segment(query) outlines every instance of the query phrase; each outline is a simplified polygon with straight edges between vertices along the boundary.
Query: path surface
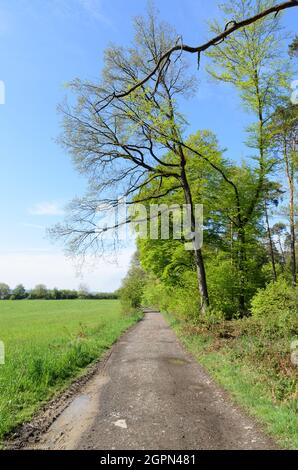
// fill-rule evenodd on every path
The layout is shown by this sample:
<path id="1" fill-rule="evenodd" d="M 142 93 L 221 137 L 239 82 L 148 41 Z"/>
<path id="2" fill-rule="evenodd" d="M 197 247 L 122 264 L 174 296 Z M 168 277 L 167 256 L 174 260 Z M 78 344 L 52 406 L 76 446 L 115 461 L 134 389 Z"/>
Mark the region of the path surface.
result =
<path id="1" fill-rule="evenodd" d="M 184 351 L 176 336 L 159 313 L 148 312 L 140 323 L 130 331 L 115 345 L 103 371 L 92 378 L 53 424 L 35 448 L 52 449 L 185 449 L 267 449 L 276 447 L 274 443 L 260 431 L 255 423 L 229 401 L 225 393 L 215 385 L 207 374 L 195 360 Z"/>

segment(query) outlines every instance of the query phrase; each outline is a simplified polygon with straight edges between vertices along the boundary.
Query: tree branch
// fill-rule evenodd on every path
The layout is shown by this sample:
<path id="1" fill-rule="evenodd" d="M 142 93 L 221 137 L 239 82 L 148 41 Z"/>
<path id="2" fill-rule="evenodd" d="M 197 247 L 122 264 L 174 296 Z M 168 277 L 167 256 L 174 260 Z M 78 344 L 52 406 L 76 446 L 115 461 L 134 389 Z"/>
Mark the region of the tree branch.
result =
<path id="1" fill-rule="evenodd" d="M 157 84 L 160 82 L 160 77 L 172 54 L 179 51 L 182 52 L 195 53 L 200 54 L 212 47 L 216 46 L 237 30 L 249 25 L 273 13 L 276 15 L 280 12 L 286 9 L 298 6 L 298 0 L 293 0 L 284 2 L 271 7 L 251 17 L 238 22 L 234 21 L 230 21 L 226 26 L 223 32 L 221 33 L 202 45 L 193 47 L 185 44 L 177 44 L 162 55 L 156 65 L 148 75 L 127 90 L 119 93 L 115 92 L 103 99 L 102 102 L 109 101 L 102 106 L 105 107 L 115 98 L 123 98 L 144 85 L 147 82 L 158 72 Z"/>

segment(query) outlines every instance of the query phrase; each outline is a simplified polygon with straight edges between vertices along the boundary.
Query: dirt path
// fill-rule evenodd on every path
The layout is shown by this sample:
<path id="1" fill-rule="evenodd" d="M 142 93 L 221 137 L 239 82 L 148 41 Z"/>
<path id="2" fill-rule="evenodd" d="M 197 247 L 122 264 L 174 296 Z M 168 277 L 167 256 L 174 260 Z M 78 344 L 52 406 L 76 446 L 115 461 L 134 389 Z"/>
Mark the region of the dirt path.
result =
<path id="1" fill-rule="evenodd" d="M 217 387 L 203 369 L 183 350 L 176 336 L 159 313 L 147 312 L 143 321 L 121 338 L 115 346 L 103 370 L 91 379 L 56 420 L 34 448 L 51 449 L 232 449 L 268 449 L 275 448 L 274 442 L 260 431 L 255 423 L 229 401 L 224 392 Z"/>

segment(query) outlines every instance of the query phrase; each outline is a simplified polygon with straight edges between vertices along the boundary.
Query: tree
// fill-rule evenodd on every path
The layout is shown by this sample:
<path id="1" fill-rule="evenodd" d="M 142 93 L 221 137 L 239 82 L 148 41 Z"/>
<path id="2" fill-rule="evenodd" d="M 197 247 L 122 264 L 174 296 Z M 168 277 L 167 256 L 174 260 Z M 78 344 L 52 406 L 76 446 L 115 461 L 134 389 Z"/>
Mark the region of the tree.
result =
<path id="1" fill-rule="evenodd" d="M 35 299 L 46 299 L 48 296 L 48 292 L 47 287 L 43 284 L 37 284 L 34 289 L 33 288 L 30 294 L 30 298 Z"/>
<path id="2" fill-rule="evenodd" d="M 128 206 L 164 197 L 163 186 L 164 181 L 170 181 L 166 193 L 174 192 L 182 189 L 185 202 L 188 206 L 191 229 L 193 233 L 197 230 L 193 197 L 187 175 L 187 153 L 193 150 L 190 146 L 185 144 L 183 136 L 185 121 L 179 112 L 177 98 L 189 94 L 192 88 L 193 78 L 187 76 L 183 62 L 177 61 L 170 64 L 160 77 L 159 90 L 154 94 L 155 83 L 151 83 L 124 98 L 113 100 L 110 105 L 103 108 L 99 104 L 103 96 L 114 91 L 120 87 L 129 87 L 136 82 L 139 74 L 149 72 L 152 62 L 157 63 L 164 52 L 174 40 L 175 34 L 169 26 L 157 23 L 154 12 L 150 12 L 147 23 L 143 18 L 137 18 L 135 24 L 136 34 L 134 47 L 127 51 L 121 48 L 113 47 L 106 51 L 106 64 L 101 85 L 75 81 L 71 87 L 79 94 L 77 107 L 65 109 L 65 131 L 62 138 L 63 143 L 72 153 L 78 169 L 90 177 L 90 191 L 87 197 L 73 201 L 66 224 L 56 226 L 52 232 L 54 236 L 62 237 L 67 240 L 70 251 L 84 255 L 91 249 L 98 253 L 103 249 L 103 237 L 108 230 L 118 229 L 121 224 L 132 222 L 131 217 L 111 226 L 97 224 L 101 215 L 97 209 L 104 205 L 119 207 L 118 193 L 126 197 Z M 198 284 L 201 300 L 201 308 L 204 313 L 209 302 L 206 276 L 202 250 L 194 244 L 194 257 L 197 268 Z M 140 199 L 133 197 L 143 188 L 149 187 L 152 182 L 158 183 L 153 192 Z M 172 161 L 166 161 L 159 157 L 162 152 L 172 152 Z"/>
<path id="3" fill-rule="evenodd" d="M 9 298 L 10 294 L 10 288 L 7 284 L 3 283 L 0 283 L 0 298 L 1 300 L 5 300 Z"/>
<path id="4" fill-rule="evenodd" d="M 82 283 L 79 285 L 78 292 L 78 298 L 83 299 L 85 299 L 89 297 L 90 295 L 89 287 L 86 284 Z"/>
<path id="5" fill-rule="evenodd" d="M 265 223 L 268 241 L 272 270 L 272 277 L 273 283 L 277 281 L 276 253 L 276 250 L 273 237 L 274 232 L 270 225 L 269 218 L 269 209 L 270 205 L 277 208 L 280 199 L 283 192 L 279 183 L 270 181 L 266 181 L 264 185 L 264 207 Z"/>
<path id="6" fill-rule="evenodd" d="M 287 182 L 289 195 L 289 206 L 288 213 L 290 225 L 291 266 L 292 274 L 292 283 L 295 287 L 297 283 L 296 239 L 295 220 L 295 177 L 297 176 L 298 164 L 297 141 L 298 143 L 298 110 L 296 105 L 289 105 L 287 106 L 278 106 L 273 115 L 271 123 L 271 128 L 273 136 L 273 144 L 278 151 L 280 156 L 280 162 L 283 167 Z"/>
<path id="7" fill-rule="evenodd" d="M 185 52 L 198 55 L 198 65 L 200 65 L 201 54 L 223 42 L 236 32 L 267 17 L 272 17 L 276 18 L 281 11 L 298 6 L 298 0 L 293 0 L 274 5 L 273 5 L 268 2 L 268 7 L 263 10 L 259 8 L 257 13 L 247 18 L 247 14 L 245 10 L 243 12 L 243 16 L 237 21 L 231 17 L 223 29 L 215 36 L 202 45 L 196 46 L 191 46 L 183 43 L 181 37 L 177 37 L 170 48 L 165 52 L 161 56 L 156 64 L 153 64 L 152 69 L 127 89 L 127 87 L 121 90 L 113 90 L 110 94 L 103 96 L 100 102 L 104 107 L 110 103 L 113 99 L 122 98 L 133 92 L 139 88 L 145 86 L 148 81 L 155 77 L 156 83 L 155 92 L 157 91 L 161 76 L 171 61 L 173 56 L 178 52 L 182 53 Z"/>
<path id="8" fill-rule="evenodd" d="M 139 254 L 136 252 L 132 259 L 130 267 L 128 272 L 122 283 L 122 284 L 119 290 L 120 299 L 125 313 L 128 313 L 132 311 L 135 311 L 141 307 L 142 303 L 142 299 L 145 282 L 145 273 L 140 265 L 139 258 Z"/>
<path id="9" fill-rule="evenodd" d="M 105 224 L 98 226 L 100 216 L 98 208 L 106 204 L 118 208 L 117 195 L 122 194 L 129 199 L 128 204 L 136 204 L 135 194 L 153 181 L 158 181 L 160 190 L 165 180 L 169 181 L 168 193 L 183 190 L 185 201 L 188 205 L 192 233 L 196 230 L 193 196 L 187 175 L 187 153 L 192 152 L 218 171 L 235 192 L 235 197 L 239 199 L 238 189 L 222 170 L 185 142 L 185 121 L 178 108 L 179 98 L 190 92 L 193 80 L 185 74 L 185 65 L 181 57 L 183 51 L 199 54 L 214 46 L 245 26 L 250 25 L 269 15 L 297 5 L 297 1 L 271 6 L 245 19 L 245 11 L 239 21 L 227 24 L 225 30 L 220 32 L 209 42 L 201 46 L 192 48 L 181 43 L 176 34 L 164 24 L 158 25 L 152 12 L 147 23 L 142 19 L 136 19 L 136 36 L 134 46 L 128 50 L 118 47 L 111 47 L 106 52 L 106 66 L 100 83 L 85 83 L 79 80 L 72 83 L 71 87 L 78 95 L 77 105 L 65 107 L 65 131 L 61 142 L 72 152 L 77 169 L 90 177 L 90 191 L 87 197 L 75 200 L 70 206 L 69 217 L 65 224 L 57 226 L 51 233 L 66 240 L 70 252 L 83 255 L 89 250 L 100 253 L 104 247 L 103 237 L 107 232 L 132 221 L 129 219 L 111 226 Z M 209 306 L 209 299 L 203 251 L 194 245 L 194 259 L 196 265 L 202 312 Z M 169 163 L 159 158 L 161 154 L 169 151 L 175 156 Z M 245 245 L 244 218 L 238 228 L 239 237 Z M 159 191 L 146 196 L 148 201 L 162 198 L 165 194 Z M 260 183 L 252 204 L 251 215 L 257 203 L 261 188 Z M 244 253 L 240 246 L 242 261 L 244 267 Z"/>
<path id="10" fill-rule="evenodd" d="M 52 290 L 51 294 L 51 298 L 55 300 L 60 300 L 61 298 L 61 291 L 57 288 L 56 287 Z"/>
<path id="11" fill-rule="evenodd" d="M 248 130 L 249 138 L 247 143 L 249 147 L 256 149 L 258 153 L 255 157 L 258 166 L 253 172 L 252 184 L 243 207 L 238 202 L 238 213 L 234 219 L 234 223 L 237 233 L 239 252 L 239 266 L 240 276 L 243 280 L 239 301 L 241 311 L 245 311 L 244 293 L 246 255 L 245 250 L 247 225 L 259 209 L 266 192 L 266 178 L 273 168 L 275 161 L 270 152 L 270 134 L 268 130 L 268 123 L 272 114 L 278 98 L 281 94 L 288 76 L 288 64 L 286 60 L 281 58 L 281 30 L 279 17 L 276 15 L 272 17 L 265 17 L 254 23 L 239 30 L 224 41 L 215 46 L 208 54 L 213 61 L 213 65 L 208 67 L 208 71 L 215 79 L 232 84 L 239 90 L 244 106 L 255 115 L 256 121 Z M 271 2 L 267 0 L 261 0 L 257 2 L 250 0 L 227 1 L 221 8 L 225 16 L 225 21 L 232 16 L 237 24 L 247 13 L 251 16 L 257 15 L 271 6 Z M 219 23 L 215 22 L 211 25 L 213 32 L 218 33 L 221 29 Z M 273 259 L 273 277 L 277 276 Z M 266 214 L 268 204 L 264 203 L 263 208 Z M 235 194 L 236 199 L 240 201 L 239 197 Z"/>
<path id="12" fill-rule="evenodd" d="M 228 319 L 235 314 L 247 314 L 250 300 L 255 291 L 264 285 L 265 276 L 262 272 L 262 267 L 267 261 L 267 255 L 261 243 L 264 233 L 262 225 L 263 219 L 263 201 L 260 201 L 246 225 L 244 250 L 245 256 L 243 261 L 240 257 L 240 244 L 237 234 L 240 213 L 240 223 L 247 212 L 256 182 L 254 170 L 243 164 L 241 168 L 223 158 L 215 137 L 210 131 L 198 131 L 185 142 L 192 150 L 188 151 L 186 171 L 195 203 L 200 201 L 204 206 L 204 254 L 211 305 L 222 310 Z M 141 263 L 146 272 L 159 280 L 166 290 L 173 289 L 172 295 L 182 289 L 187 292 L 193 289 L 193 280 L 195 273 L 195 265 L 190 254 L 184 250 L 183 240 L 164 240 L 160 239 L 154 240 L 150 239 L 138 241 Z M 169 193 L 162 197 L 161 202 L 170 205 L 174 203 L 180 205 L 183 201 L 183 191 L 173 193 Z M 144 197 L 149 188 L 145 188 L 137 197 Z M 206 156 L 207 160 L 196 156 L 195 151 Z M 167 180 L 163 187 L 166 194 Z M 169 154 L 163 158 L 172 159 Z"/>
<path id="13" fill-rule="evenodd" d="M 61 299 L 77 299 L 78 297 L 78 295 L 77 291 L 74 290 L 62 289 L 59 293 Z"/>
<path id="14" fill-rule="evenodd" d="M 18 284 L 12 292 L 12 299 L 15 300 L 20 300 L 25 299 L 28 295 L 23 285 L 22 284 Z"/>

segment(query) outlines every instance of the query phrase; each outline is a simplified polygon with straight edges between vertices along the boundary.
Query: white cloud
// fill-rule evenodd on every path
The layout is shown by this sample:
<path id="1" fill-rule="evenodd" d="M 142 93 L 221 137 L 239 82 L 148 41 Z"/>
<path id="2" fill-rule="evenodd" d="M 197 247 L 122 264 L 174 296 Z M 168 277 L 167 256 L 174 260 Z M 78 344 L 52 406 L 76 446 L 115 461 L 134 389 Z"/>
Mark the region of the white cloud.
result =
<path id="1" fill-rule="evenodd" d="M 42 203 L 38 203 L 29 209 L 28 212 L 32 215 L 43 215 L 48 216 L 61 215 L 65 212 L 55 203 L 47 202 L 40 202 Z"/>
<path id="2" fill-rule="evenodd" d="M 40 283 L 44 283 L 49 288 L 59 287 L 58 288 L 76 289 L 80 283 L 85 282 L 91 290 L 98 291 L 113 291 L 119 287 L 122 279 L 127 272 L 130 260 L 135 248 L 131 247 L 121 252 L 118 257 L 118 263 L 116 264 L 100 259 L 93 263 L 95 269 L 83 268 L 82 274 L 78 276 L 73 263 L 62 254 L 57 253 L 37 252 L 20 252 L 0 253 L 0 281 L 8 283 L 12 288 L 21 282 L 29 289 Z"/>

